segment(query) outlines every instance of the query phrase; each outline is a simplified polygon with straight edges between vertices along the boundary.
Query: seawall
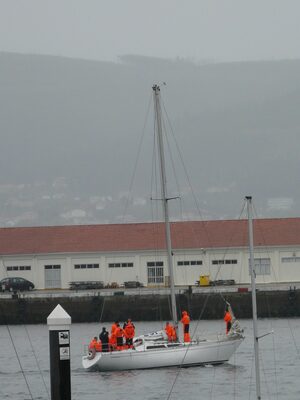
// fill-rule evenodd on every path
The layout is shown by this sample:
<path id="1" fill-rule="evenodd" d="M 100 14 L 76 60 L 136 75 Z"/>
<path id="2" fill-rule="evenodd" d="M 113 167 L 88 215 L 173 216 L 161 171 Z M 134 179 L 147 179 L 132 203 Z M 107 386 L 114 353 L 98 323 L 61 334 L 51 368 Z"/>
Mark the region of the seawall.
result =
<path id="1" fill-rule="evenodd" d="M 0 298 L 0 324 L 25 324 L 46 323 L 47 317 L 58 303 L 70 314 L 73 323 L 80 322 L 93 322 L 118 320 L 123 321 L 130 317 L 135 321 L 170 320 L 170 299 L 168 295 L 142 294 L 126 295 L 122 292 L 117 292 L 112 296 L 104 296 L 99 294 L 77 297 L 70 296 L 37 298 L 33 297 L 20 297 Z M 179 315 L 182 310 L 188 310 L 192 319 L 219 319 L 224 317 L 225 300 L 230 303 L 237 318 L 251 318 L 252 314 L 251 292 L 217 293 L 193 293 L 188 290 L 176 296 Z M 257 300 L 258 317 L 263 318 L 274 317 L 272 318 L 300 317 L 300 289 L 291 289 L 287 291 L 257 291 Z"/>

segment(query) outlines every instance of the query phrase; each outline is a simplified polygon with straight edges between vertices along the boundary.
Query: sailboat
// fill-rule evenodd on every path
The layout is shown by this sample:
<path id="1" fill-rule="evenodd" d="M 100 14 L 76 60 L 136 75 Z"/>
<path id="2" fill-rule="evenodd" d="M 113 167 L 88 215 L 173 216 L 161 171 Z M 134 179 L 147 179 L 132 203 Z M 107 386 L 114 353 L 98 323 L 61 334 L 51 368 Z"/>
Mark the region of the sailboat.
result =
<path id="1" fill-rule="evenodd" d="M 244 339 L 242 331 L 237 320 L 234 320 L 231 329 L 228 334 L 217 334 L 188 342 L 168 342 L 161 332 L 140 336 L 134 339 L 133 348 L 120 351 L 103 352 L 99 352 L 92 355 L 84 355 L 82 359 L 83 368 L 89 371 L 97 370 L 102 371 L 145 369 L 176 366 L 181 367 L 193 366 L 207 364 L 220 364 L 228 361 Z M 162 112 L 160 96 L 160 86 L 155 84 L 152 88 L 153 92 L 159 162 L 160 166 L 161 190 L 163 209 L 170 281 L 172 319 L 175 327 L 178 325 L 174 281 L 171 238 L 169 217 L 167 187 L 163 137 L 162 132 Z"/>

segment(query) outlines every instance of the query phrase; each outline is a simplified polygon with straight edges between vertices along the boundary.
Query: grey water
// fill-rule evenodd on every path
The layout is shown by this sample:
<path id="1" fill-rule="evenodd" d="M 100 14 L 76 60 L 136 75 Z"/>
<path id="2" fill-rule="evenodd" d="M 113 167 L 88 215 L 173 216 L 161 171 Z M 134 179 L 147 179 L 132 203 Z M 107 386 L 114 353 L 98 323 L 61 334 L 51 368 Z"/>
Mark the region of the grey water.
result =
<path id="1" fill-rule="evenodd" d="M 71 325 L 71 375 L 73 400 L 97 400 L 142 399 L 146 400 L 181 399 L 185 397 L 192 399 L 231 399 L 247 400 L 256 398 L 252 324 L 252 320 L 240 320 L 246 337 L 244 341 L 229 362 L 218 366 L 203 366 L 187 368 L 166 368 L 154 370 L 141 370 L 118 372 L 85 372 L 81 365 L 81 358 L 85 346 L 94 335 L 98 335 L 103 325 L 110 328 L 110 323 L 75 324 Z M 21 326 L 0 326 L 0 399 L 19 400 L 35 399 L 42 400 L 50 399 L 50 383 L 48 329 L 46 325 L 25 325 Z M 271 319 L 259 320 L 259 336 L 272 331 L 275 332 L 259 340 L 262 390 L 262 399 L 275 399 L 300 400 L 300 318 L 293 319 Z M 191 333 L 197 335 L 224 331 L 224 321 L 201 321 L 201 323 L 191 322 Z M 141 322 L 135 324 L 137 335 L 162 328 L 162 322 Z"/>

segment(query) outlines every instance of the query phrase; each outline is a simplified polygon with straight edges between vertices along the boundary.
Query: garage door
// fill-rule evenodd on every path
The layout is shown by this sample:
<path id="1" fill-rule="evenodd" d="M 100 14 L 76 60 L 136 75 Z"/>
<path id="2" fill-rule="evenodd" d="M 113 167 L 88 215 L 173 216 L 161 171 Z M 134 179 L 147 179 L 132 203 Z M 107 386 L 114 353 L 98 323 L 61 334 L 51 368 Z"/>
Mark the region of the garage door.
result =
<path id="1" fill-rule="evenodd" d="M 45 270 L 45 288 L 61 288 L 61 265 L 46 265 L 44 266 Z"/>

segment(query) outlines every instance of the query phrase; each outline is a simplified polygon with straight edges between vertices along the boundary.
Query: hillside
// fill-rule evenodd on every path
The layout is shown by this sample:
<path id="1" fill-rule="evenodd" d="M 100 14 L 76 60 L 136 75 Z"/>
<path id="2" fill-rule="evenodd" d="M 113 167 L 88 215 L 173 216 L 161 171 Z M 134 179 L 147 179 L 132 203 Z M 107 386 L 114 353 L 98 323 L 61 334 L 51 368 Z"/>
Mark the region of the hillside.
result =
<path id="1" fill-rule="evenodd" d="M 238 214 L 243 197 L 247 194 L 253 194 L 260 215 L 266 217 L 295 216 L 300 214 L 299 164 L 300 90 L 300 61 L 274 61 L 197 65 L 184 60 L 166 60 L 136 56 L 123 56 L 118 63 L 87 61 L 57 57 L 0 53 L 0 226 L 45 225 L 78 223 L 119 222 L 122 218 L 126 201 L 123 194 L 128 191 L 149 102 L 152 83 L 166 82 L 163 93 L 164 102 L 204 217 L 209 219 L 232 218 Z M 127 220 L 147 220 L 151 216 L 145 207 L 148 202 L 150 175 L 146 170 L 150 161 L 142 156 L 133 190 L 134 201 L 127 212 Z M 190 218 L 198 218 L 197 214 L 192 210 Z"/>

